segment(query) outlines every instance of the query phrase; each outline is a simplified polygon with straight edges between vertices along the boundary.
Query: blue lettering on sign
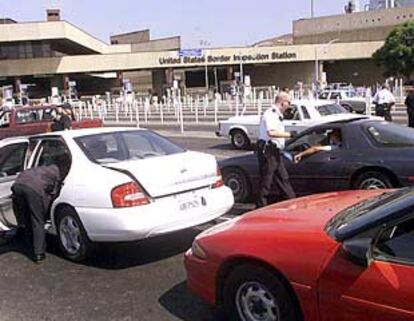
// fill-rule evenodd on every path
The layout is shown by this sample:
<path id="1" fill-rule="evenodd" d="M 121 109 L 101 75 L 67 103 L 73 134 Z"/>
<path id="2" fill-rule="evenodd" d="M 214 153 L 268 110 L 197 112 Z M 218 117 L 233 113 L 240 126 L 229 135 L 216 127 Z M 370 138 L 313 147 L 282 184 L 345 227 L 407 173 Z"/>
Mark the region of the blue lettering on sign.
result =
<path id="1" fill-rule="evenodd" d="M 180 50 L 179 53 L 179 57 L 201 57 L 203 54 L 202 49 L 189 49 L 187 50 Z"/>

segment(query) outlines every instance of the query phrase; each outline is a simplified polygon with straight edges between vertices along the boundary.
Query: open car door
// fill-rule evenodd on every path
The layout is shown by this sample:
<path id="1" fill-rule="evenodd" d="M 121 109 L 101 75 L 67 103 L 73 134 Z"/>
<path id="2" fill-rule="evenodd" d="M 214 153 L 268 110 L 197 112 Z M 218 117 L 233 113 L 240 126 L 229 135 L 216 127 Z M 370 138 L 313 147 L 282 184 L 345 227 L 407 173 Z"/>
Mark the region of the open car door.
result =
<path id="1" fill-rule="evenodd" d="M 12 201 L 11 194 L 12 196 L 11 188 L 19 173 L 24 170 L 26 154 L 29 144 L 27 139 L 13 139 L 6 142 L 0 142 L 0 233 L 7 232 L 17 227 L 17 221 L 13 209 Z"/>
<path id="2" fill-rule="evenodd" d="M 9 231 L 14 228 L 17 227 L 17 223 L 12 204 L 11 192 L 10 188 L 14 181 L 14 178 L 8 182 L 1 182 L 0 178 L 0 233 Z"/>

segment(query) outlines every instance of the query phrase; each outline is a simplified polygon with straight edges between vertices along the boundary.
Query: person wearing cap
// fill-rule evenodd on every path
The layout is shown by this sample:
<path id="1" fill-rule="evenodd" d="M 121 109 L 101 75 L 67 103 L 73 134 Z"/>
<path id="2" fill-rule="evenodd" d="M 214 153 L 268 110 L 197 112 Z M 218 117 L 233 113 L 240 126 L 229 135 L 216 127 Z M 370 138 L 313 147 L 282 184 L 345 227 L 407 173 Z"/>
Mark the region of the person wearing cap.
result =
<path id="1" fill-rule="evenodd" d="M 408 126 L 412 128 L 414 128 L 414 87 L 410 87 L 408 91 L 408 94 L 405 101 L 405 104 L 407 108 L 408 118 Z"/>
<path id="2" fill-rule="evenodd" d="M 291 133 L 285 131 L 285 127 L 283 123 L 283 113 L 289 108 L 291 99 L 289 94 L 280 91 L 275 100 L 275 104 L 266 111 L 261 118 L 260 127 L 260 131 L 257 154 L 259 163 L 259 169 L 261 177 L 261 189 L 256 204 L 258 208 L 267 206 L 269 201 L 268 198 L 272 191 L 272 186 L 276 187 L 281 200 L 291 199 L 296 197 L 292 187 L 290 183 L 288 174 L 283 161 L 283 156 L 282 152 L 285 146 L 285 140 L 292 137 Z"/>

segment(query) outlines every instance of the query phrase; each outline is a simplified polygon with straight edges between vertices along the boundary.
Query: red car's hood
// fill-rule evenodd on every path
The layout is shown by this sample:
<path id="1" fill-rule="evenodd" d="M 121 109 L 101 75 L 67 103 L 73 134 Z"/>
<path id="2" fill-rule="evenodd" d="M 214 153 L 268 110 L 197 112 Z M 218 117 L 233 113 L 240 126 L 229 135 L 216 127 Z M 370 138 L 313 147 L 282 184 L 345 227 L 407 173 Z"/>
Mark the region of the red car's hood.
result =
<path id="1" fill-rule="evenodd" d="M 328 221 L 334 216 L 345 209 L 364 200 L 380 194 L 384 192 L 382 189 L 378 191 L 357 191 L 335 192 L 324 194 L 320 194 L 279 203 L 247 214 L 237 221 L 233 228 L 259 229 L 257 228 L 270 229 L 276 231 L 285 231 L 294 230 L 295 232 L 304 231 L 310 232 L 323 231 Z"/>

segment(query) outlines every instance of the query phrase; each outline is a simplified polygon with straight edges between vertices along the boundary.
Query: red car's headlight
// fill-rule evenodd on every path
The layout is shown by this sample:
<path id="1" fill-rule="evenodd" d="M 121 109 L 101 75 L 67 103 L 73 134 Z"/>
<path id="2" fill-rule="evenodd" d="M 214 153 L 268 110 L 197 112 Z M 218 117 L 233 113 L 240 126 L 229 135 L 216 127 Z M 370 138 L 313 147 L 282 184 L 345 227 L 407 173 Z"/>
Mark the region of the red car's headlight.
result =
<path id="1" fill-rule="evenodd" d="M 201 247 L 197 241 L 198 240 L 195 240 L 192 245 L 191 251 L 193 256 L 201 260 L 205 260 L 207 259 L 207 255 L 204 249 Z"/>

